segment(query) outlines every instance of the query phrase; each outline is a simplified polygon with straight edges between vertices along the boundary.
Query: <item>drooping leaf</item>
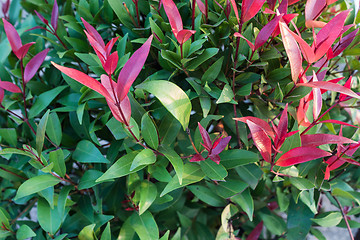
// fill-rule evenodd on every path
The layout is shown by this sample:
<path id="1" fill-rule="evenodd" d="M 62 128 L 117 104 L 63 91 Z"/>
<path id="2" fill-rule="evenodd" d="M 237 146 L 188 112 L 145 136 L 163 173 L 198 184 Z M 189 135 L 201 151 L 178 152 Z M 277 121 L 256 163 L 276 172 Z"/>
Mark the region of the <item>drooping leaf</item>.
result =
<path id="1" fill-rule="evenodd" d="M 285 167 L 290 166 L 301 163 L 313 160 L 324 157 L 331 156 L 331 153 L 325 151 L 317 148 L 315 147 L 299 147 L 292 149 L 284 154 L 277 160 L 276 165 L 279 166 Z"/>

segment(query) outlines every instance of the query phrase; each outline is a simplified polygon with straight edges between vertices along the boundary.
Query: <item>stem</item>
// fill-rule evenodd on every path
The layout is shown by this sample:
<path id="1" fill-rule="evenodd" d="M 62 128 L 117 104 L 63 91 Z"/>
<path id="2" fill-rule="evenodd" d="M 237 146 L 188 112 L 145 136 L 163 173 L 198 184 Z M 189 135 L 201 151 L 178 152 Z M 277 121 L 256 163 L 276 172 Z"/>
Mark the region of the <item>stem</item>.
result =
<path id="1" fill-rule="evenodd" d="M 349 224 L 345 213 L 341 204 L 338 199 L 334 196 L 332 194 L 333 199 L 334 198 L 338 205 L 341 211 L 342 215 L 347 227 L 350 237 L 351 240 L 354 240 L 354 238 Z"/>
<path id="2" fill-rule="evenodd" d="M 139 27 L 141 26 L 140 21 L 140 17 L 138 5 L 138 0 L 133 1 L 135 2 L 136 13 L 137 15 L 137 20 Z"/>
<path id="3" fill-rule="evenodd" d="M 180 47 L 181 59 L 183 59 L 183 45 L 184 44 L 180 43 Z"/>
<path id="4" fill-rule="evenodd" d="M 235 102 L 235 94 L 236 96 L 235 89 L 235 83 L 236 69 L 238 57 L 239 47 L 240 40 L 241 39 L 237 38 L 236 43 L 236 49 L 234 59 L 234 66 L 232 80 L 232 87 L 233 95 L 234 95 L 233 99 Z M 242 144 L 240 140 L 239 130 L 238 121 L 234 120 L 235 122 L 236 131 L 238 147 L 241 148 L 242 148 Z M 237 114 L 236 105 L 234 102 L 233 106 L 234 112 L 234 118 L 237 118 Z M 240 24 L 239 31 L 240 32 L 241 30 L 241 26 Z"/>
<path id="5" fill-rule="evenodd" d="M 12 220 L 10 224 L 13 225 L 17 220 L 18 219 L 32 207 L 37 201 L 37 199 L 34 199 L 28 206 L 17 215 L 17 217 Z"/>
<path id="6" fill-rule="evenodd" d="M 195 0 L 192 0 L 192 30 L 195 30 L 195 2 L 196 4 Z M 193 33 L 192 38 L 193 43 L 194 41 L 194 37 L 195 37 Z"/>
<path id="7" fill-rule="evenodd" d="M 205 23 L 209 22 L 208 21 L 208 0 L 205 0 Z"/>
<path id="8" fill-rule="evenodd" d="M 193 148 L 197 154 L 200 154 L 196 148 L 191 136 L 190 131 L 191 130 L 187 128 L 186 131 L 188 135 L 190 141 Z"/>
<path id="9" fill-rule="evenodd" d="M 0 169 L 4 171 L 17 177 L 21 178 L 25 180 L 28 180 L 28 178 L 22 176 L 10 171 L 10 170 L 4 168 L 0 166 Z"/>
<path id="10" fill-rule="evenodd" d="M 28 118 L 28 116 L 26 102 L 25 87 L 24 74 L 23 59 L 21 59 L 20 64 L 21 70 L 21 74 L 22 80 L 21 78 L 22 84 L 22 89 L 23 87 L 22 91 L 23 99 L 25 120 L 29 119 Z"/>

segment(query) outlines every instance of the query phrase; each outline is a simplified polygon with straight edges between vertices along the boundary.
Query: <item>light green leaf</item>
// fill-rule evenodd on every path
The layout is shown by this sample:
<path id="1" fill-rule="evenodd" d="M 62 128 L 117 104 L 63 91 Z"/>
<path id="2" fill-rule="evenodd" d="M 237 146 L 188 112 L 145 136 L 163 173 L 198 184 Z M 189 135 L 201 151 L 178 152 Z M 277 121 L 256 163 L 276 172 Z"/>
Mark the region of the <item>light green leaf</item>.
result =
<path id="1" fill-rule="evenodd" d="M 50 110 L 47 110 L 43 117 L 41 119 L 37 127 L 36 136 L 36 149 L 39 154 L 43 151 L 42 150 L 44 142 L 46 127 Z"/>
<path id="2" fill-rule="evenodd" d="M 218 100 L 217 99 L 216 104 L 227 103 L 231 102 L 233 100 L 234 94 L 229 84 L 225 84 L 225 85 Z"/>
<path id="3" fill-rule="evenodd" d="M 224 151 L 221 153 L 219 155 L 221 159 L 221 163 L 226 169 L 230 169 L 234 168 L 238 166 L 245 165 L 251 163 L 257 162 L 259 159 L 257 154 L 253 152 L 240 149 L 233 149 L 235 150 L 230 150 Z"/>
<path id="4" fill-rule="evenodd" d="M 299 178 L 294 177 L 290 178 L 290 181 L 292 185 L 293 185 L 300 190 L 306 190 L 314 188 L 314 184 L 308 180 L 303 178 Z"/>
<path id="5" fill-rule="evenodd" d="M 235 168 L 235 169 L 238 174 L 240 178 L 248 184 L 249 184 L 252 189 L 255 189 L 258 183 L 262 176 L 263 172 L 256 164 L 249 164 L 247 165 L 239 166 Z"/>
<path id="6" fill-rule="evenodd" d="M 52 234 L 56 233 L 60 227 L 62 218 L 59 215 L 57 208 L 51 209 L 51 208 L 46 200 L 42 198 L 39 198 L 37 205 L 37 210 L 38 220 L 40 225 L 43 230 Z"/>
<path id="7" fill-rule="evenodd" d="M 172 82 L 160 80 L 156 80 L 154 81 L 149 81 L 141 84 L 137 86 L 137 88 L 146 90 L 152 94 L 160 100 L 160 101 L 165 107 L 182 125 L 184 130 L 188 127 L 190 116 L 191 110 L 192 108 L 191 103 L 188 97 L 184 91 Z"/>
<path id="8" fill-rule="evenodd" d="M 80 232 L 78 236 L 78 239 L 81 240 L 94 240 L 96 239 L 94 235 L 95 233 L 94 234 L 94 229 L 96 225 L 97 224 L 92 224 L 90 225 L 89 225 L 83 228 Z"/>
<path id="9" fill-rule="evenodd" d="M 157 149 L 159 144 L 158 132 L 155 125 L 153 121 L 148 114 L 149 113 L 145 113 L 142 118 L 141 123 L 141 133 L 146 143 L 151 147 L 155 149 Z"/>
<path id="10" fill-rule="evenodd" d="M 106 227 L 103 232 L 101 236 L 101 239 L 99 240 L 111 240 L 111 235 L 110 222 L 108 222 Z"/>
<path id="11" fill-rule="evenodd" d="M 16 146 L 17 144 L 17 134 L 15 129 L 13 128 L 1 128 L 0 131 L 0 135 L 6 142 L 12 146 Z"/>
<path id="12" fill-rule="evenodd" d="M 314 222 L 319 225 L 323 227 L 333 227 L 337 225 L 341 222 L 342 218 L 342 214 L 339 212 L 325 212 L 327 213 L 323 213 L 316 216 L 316 218 L 310 219 Z"/>
<path id="13" fill-rule="evenodd" d="M 159 149 L 160 152 L 164 154 L 166 158 L 170 161 L 174 168 L 180 184 L 182 184 L 182 182 L 184 167 L 183 161 L 180 157 L 173 149 L 169 147 L 161 146 Z"/>
<path id="14" fill-rule="evenodd" d="M 240 180 L 236 179 L 227 179 L 227 180 L 223 182 L 219 182 L 215 189 L 218 195 L 225 199 L 236 195 L 244 191 L 248 186 L 249 185 Z"/>
<path id="15" fill-rule="evenodd" d="M 253 220 L 254 204 L 249 188 L 248 188 L 240 194 L 236 195 L 231 198 L 232 201 L 239 205 L 242 209 L 248 216 L 251 222 Z"/>
<path id="16" fill-rule="evenodd" d="M 159 230 L 155 221 L 155 220 L 152 215 L 148 210 L 147 212 L 146 212 L 139 216 L 138 212 L 134 212 L 132 216 L 130 218 L 130 222 L 132 227 L 135 231 L 141 240 L 158 240 L 159 238 Z"/>
<path id="17" fill-rule="evenodd" d="M 33 177 L 29 179 L 22 184 L 20 186 L 14 199 L 18 199 L 32 194 L 43 190 L 47 188 L 55 185 L 59 183 L 61 180 L 51 175 L 46 174 L 48 175 L 42 175 Z"/>
<path id="18" fill-rule="evenodd" d="M 222 212 L 221 217 L 222 226 L 225 232 L 226 230 L 226 233 L 229 229 L 229 222 L 232 216 L 233 216 L 240 211 L 239 210 L 234 204 L 228 204 L 224 209 Z"/>
<path id="19" fill-rule="evenodd" d="M 220 197 L 213 192 L 208 188 L 204 186 L 198 185 L 192 185 L 187 187 L 194 195 L 202 201 L 210 205 L 211 206 L 218 207 L 222 207 L 225 205 L 225 201 Z"/>
<path id="20" fill-rule="evenodd" d="M 210 179 L 219 181 L 224 180 L 224 178 L 229 174 L 221 163 L 219 164 L 216 163 L 210 159 L 206 159 L 205 161 L 201 161 L 200 164 L 201 168 L 207 177 L 211 178 Z"/>
<path id="21" fill-rule="evenodd" d="M 36 235 L 32 229 L 28 226 L 25 224 L 24 224 L 17 230 L 16 235 L 16 239 L 21 240 L 28 239 L 33 237 L 36 236 Z"/>
<path id="22" fill-rule="evenodd" d="M 62 130 L 60 121 L 56 112 L 52 112 L 49 116 L 48 121 L 46 128 L 46 133 L 52 142 L 53 141 L 56 145 L 60 145 L 61 144 L 62 136 Z"/>
<path id="23" fill-rule="evenodd" d="M 138 153 L 136 157 L 134 159 L 131 165 L 130 170 L 131 171 L 132 171 L 138 167 L 141 166 L 146 165 L 144 166 L 155 163 L 156 159 L 156 157 L 154 153 L 151 149 L 144 149 L 139 153 Z"/>
<path id="24" fill-rule="evenodd" d="M 87 140 L 83 140 L 78 143 L 78 144 L 73 154 L 73 159 L 79 162 L 84 163 L 109 163 L 109 162 L 96 147 L 94 144 Z"/>
<path id="25" fill-rule="evenodd" d="M 139 215 L 141 215 L 149 208 L 156 198 L 157 196 L 157 190 L 156 185 L 148 181 L 144 181 L 140 184 L 139 189 L 140 194 L 139 209 Z"/>
<path id="26" fill-rule="evenodd" d="M 63 151 L 60 148 L 56 150 L 51 152 L 50 151 L 49 158 L 50 163 L 53 163 L 53 170 L 62 177 L 64 177 L 66 173 L 66 168 Z"/>

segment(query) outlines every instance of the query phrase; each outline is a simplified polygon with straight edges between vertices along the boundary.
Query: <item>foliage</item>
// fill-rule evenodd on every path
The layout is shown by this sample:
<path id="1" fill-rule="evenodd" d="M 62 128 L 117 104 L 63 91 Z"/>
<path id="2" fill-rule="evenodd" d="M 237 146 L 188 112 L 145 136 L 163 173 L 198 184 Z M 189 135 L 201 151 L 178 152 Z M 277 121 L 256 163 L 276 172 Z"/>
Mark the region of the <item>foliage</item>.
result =
<path id="1" fill-rule="evenodd" d="M 303 239 L 309 234 L 325 239 L 316 226 L 354 228 L 360 227 L 353 217 L 360 215 L 358 131 L 359 119 L 358 99 L 359 65 L 358 6 L 347 1 L 299 0 L 219 0 L 131 0 L 77 0 L 7 1 L 2 6 L 0 76 L 0 138 L 1 144 L 0 175 L 1 200 L 0 209 L 0 239 L 148 239 Z M 326 197 L 339 211 L 325 211 L 322 204 Z"/>

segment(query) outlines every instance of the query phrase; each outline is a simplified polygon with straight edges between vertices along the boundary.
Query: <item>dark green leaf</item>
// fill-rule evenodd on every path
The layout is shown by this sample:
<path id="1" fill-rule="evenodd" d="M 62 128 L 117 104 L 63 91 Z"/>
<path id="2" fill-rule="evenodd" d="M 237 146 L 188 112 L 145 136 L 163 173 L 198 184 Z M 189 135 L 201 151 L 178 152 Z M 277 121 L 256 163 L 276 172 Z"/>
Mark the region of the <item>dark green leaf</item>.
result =
<path id="1" fill-rule="evenodd" d="M 157 149 L 159 144 L 158 132 L 155 125 L 153 121 L 148 114 L 149 113 L 145 113 L 142 118 L 141 123 L 141 133 L 146 143 L 151 147 L 155 149 Z"/>
<path id="2" fill-rule="evenodd" d="M 64 177 L 66 173 L 66 168 L 64 156 L 62 149 L 58 149 L 49 153 L 49 159 L 50 163 L 53 163 L 53 170 L 62 177 Z"/>
<path id="3" fill-rule="evenodd" d="M 147 212 L 146 212 L 139 216 L 138 212 L 134 212 L 132 216 L 130 218 L 130 222 L 132 227 L 135 231 L 141 240 L 158 240 L 159 238 L 159 230 L 155 221 L 155 220 L 152 215 L 148 210 Z"/>
<path id="4" fill-rule="evenodd" d="M 229 174 L 221 163 L 219 164 L 216 163 L 210 159 L 206 159 L 205 161 L 201 161 L 200 164 L 201 168 L 207 177 L 208 177 L 213 180 L 224 180 L 224 178 Z"/>
<path id="5" fill-rule="evenodd" d="M 43 190 L 47 188 L 55 185 L 59 183 L 61 180 L 51 175 L 45 174 L 47 175 L 42 175 L 33 177 L 24 182 L 19 188 L 15 197 L 15 199 L 18 199 L 32 194 Z"/>
<path id="6" fill-rule="evenodd" d="M 39 154 L 43 151 L 42 150 L 44 142 L 46 128 L 49 114 L 50 110 L 47 110 L 47 111 L 41 119 L 38 125 L 36 133 L 36 149 Z"/>
<path id="7" fill-rule="evenodd" d="M 49 116 L 48 121 L 46 128 L 46 133 L 52 142 L 53 141 L 56 145 L 60 145 L 62 138 L 62 130 L 60 121 L 56 112 L 52 112 Z"/>
<path id="8" fill-rule="evenodd" d="M 101 153 L 96 147 L 94 144 L 87 140 L 83 140 L 78 143 L 78 144 L 73 154 L 73 159 L 79 162 L 84 163 L 109 163 L 109 162 Z"/>

